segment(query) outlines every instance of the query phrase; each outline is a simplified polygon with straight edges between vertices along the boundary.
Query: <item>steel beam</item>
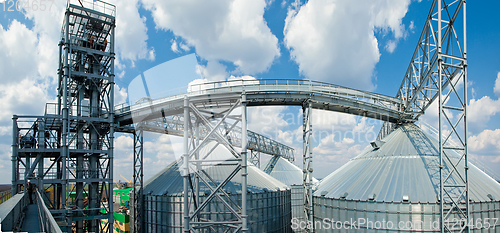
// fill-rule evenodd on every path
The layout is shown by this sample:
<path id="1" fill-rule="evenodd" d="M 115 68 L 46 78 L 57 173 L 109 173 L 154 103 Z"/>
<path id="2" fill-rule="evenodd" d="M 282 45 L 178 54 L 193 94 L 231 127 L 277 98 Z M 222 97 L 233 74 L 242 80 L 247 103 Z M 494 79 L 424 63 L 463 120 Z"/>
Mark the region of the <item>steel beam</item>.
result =
<path id="1" fill-rule="evenodd" d="M 427 110 L 434 101 L 438 100 L 439 124 L 438 139 L 439 143 L 440 185 L 439 201 L 440 205 L 440 224 L 441 232 L 450 232 L 455 231 L 470 232 L 469 225 L 471 220 L 469 204 L 468 161 L 467 134 L 467 49 L 466 0 L 434 0 L 409 66 L 396 96 L 401 102 L 401 111 L 410 115 L 416 121 Z M 457 219 L 467 224 L 457 226 L 453 224 L 452 219 Z M 391 132 L 385 126 L 381 130 L 379 137 Z M 453 152 L 457 153 L 458 157 Z"/>
<path id="2" fill-rule="evenodd" d="M 247 188 L 247 134 L 241 134 L 241 150 L 236 150 L 231 143 L 234 138 L 228 137 L 237 124 L 241 124 L 241 132 L 246 132 L 246 100 L 243 94 L 240 99 L 223 107 L 207 111 L 201 106 L 196 106 L 188 97 L 184 98 L 183 132 L 184 138 L 184 147 L 183 162 L 181 173 L 184 178 L 184 199 L 183 232 L 224 232 L 228 231 L 235 232 L 248 232 L 246 196 Z M 213 164 L 214 160 L 208 158 L 217 146 L 224 146 L 235 157 L 231 161 L 238 165 L 222 180 L 215 180 L 203 169 Z M 240 172 L 242 188 L 241 201 L 235 201 L 224 187 Z M 208 145 L 211 140 L 217 142 L 213 148 L 208 150 L 208 154 L 198 154 L 201 148 Z M 220 208 L 216 210 L 210 210 L 211 214 L 206 214 L 208 205 L 213 205 L 213 202 L 217 202 Z M 208 193 L 204 193 L 206 198 L 200 199 L 200 184 L 206 186 Z M 221 219 L 222 214 L 232 213 L 232 220 Z M 234 109 L 241 107 L 241 115 L 234 115 Z"/>
<path id="3" fill-rule="evenodd" d="M 312 138 L 312 105 L 311 101 L 308 101 L 303 104 L 302 108 L 303 116 L 303 175 L 304 197 L 304 206 L 305 218 L 307 221 L 314 222 L 313 209 L 313 198 L 312 183 L 313 167 Z M 314 232 L 314 229 L 305 229 L 309 232 Z"/>
<path id="4" fill-rule="evenodd" d="M 133 232 L 140 233 L 144 232 L 143 226 L 143 212 L 144 208 L 143 203 L 143 157 L 143 144 L 144 146 L 143 132 L 142 128 L 139 122 L 133 135 L 134 139 L 134 151 L 133 164 L 134 168 L 133 175 L 133 182 L 132 186 L 133 190 L 133 210 L 132 208 L 133 223 L 132 221 Z"/>

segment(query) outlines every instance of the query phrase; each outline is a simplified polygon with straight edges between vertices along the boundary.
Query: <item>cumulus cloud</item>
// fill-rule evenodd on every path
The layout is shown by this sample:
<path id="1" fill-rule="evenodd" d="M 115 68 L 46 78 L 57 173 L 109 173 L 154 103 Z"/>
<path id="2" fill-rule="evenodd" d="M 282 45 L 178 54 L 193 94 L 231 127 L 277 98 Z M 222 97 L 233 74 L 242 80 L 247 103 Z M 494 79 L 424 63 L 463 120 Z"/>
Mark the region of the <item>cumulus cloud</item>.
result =
<path id="1" fill-rule="evenodd" d="M 127 91 L 125 87 L 121 88 L 117 85 L 115 83 L 114 96 L 114 103 L 117 104 L 125 103 L 128 95 L 127 96 Z"/>
<path id="2" fill-rule="evenodd" d="M 220 62 L 211 60 L 213 61 L 207 61 L 207 65 L 199 65 L 197 71 L 198 74 L 205 79 L 212 81 L 219 81 L 224 80 L 228 78 L 228 74 L 226 71 L 227 67 L 220 63 Z"/>
<path id="3" fill-rule="evenodd" d="M 369 0 L 359 2 L 355 4 L 349 1 L 331 0 L 311 0 L 299 7 L 290 7 L 286 19 L 284 31 L 284 41 L 286 46 L 290 51 L 292 58 L 299 66 L 300 72 L 311 79 L 333 82 L 343 85 L 364 89 L 372 90 L 375 88 L 372 82 L 374 68 L 380 58 L 379 45 L 374 33 L 379 31 L 385 34 L 392 33 L 393 39 L 387 44 L 386 49 L 390 52 L 394 51 L 397 41 L 404 36 L 405 29 L 402 20 L 407 11 L 410 0 L 373 1 Z"/>
<path id="4" fill-rule="evenodd" d="M 469 137 L 469 148 L 472 153 L 482 155 L 491 155 L 500 156 L 500 144 L 498 143 L 500 140 L 500 129 L 491 130 L 487 129 L 478 134 L 479 135 Z"/>
<path id="5" fill-rule="evenodd" d="M 496 95 L 500 97 L 500 72 L 498 72 L 496 82 L 495 80 L 494 88 L 494 92 Z"/>
<path id="6" fill-rule="evenodd" d="M 496 113 L 500 112 L 500 99 L 494 100 L 487 96 L 483 96 L 482 98 L 477 100 L 475 99 L 471 99 L 467 110 L 468 118 L 468 123 L 471 124 L 471 130 L 482 130 L 486 125 L 489 121 L 492 116 L 496 115 Z"/>
<path id="7" fill-rule="evenodd" d="M 138 0 L 126 1 L 120 1 L 116 0 L 109 2 L 115 5 L 117 9 L 116 20 L 116 36 L 115 40 L 116 44 L 115 48 L 118 53 L 119 59 L 126 60 L 135 61 L 139 59 L 145 59 L 154 60 L 154 48 L 148 48 L 147 41 L 148 39 L 146 23 L 146 17 L 139 15 L 139 9 L 140 5 Z"/>
<path id="8" fill-rule="evenodd" d="M 256 74 L 267 70 L 276 57 L 280 56 L 278 40 L 271 32 L 266 23 L 263 16 L 267 2 L 263 0 L 228 0 L 209 2 L 201 0 L 191 1 L 177 1 L 143 0 L 145 8 L 151 11 L 157 27 L 164 30 L 170 30 L 177 36 L 185 40 L 188 46 L 194 47 L 198 55 L 207 60 L 221 60 L 233 63 L 240 72 L 247 74 Z"/>
<path id="9" fill-rule="evenodd" d="M 38 74 L 37 70 L 39 66 L 38 61 L 39 61 L 37 51 L 39 41 L 36 33 L 27 28 L 25 25 L 16 20 L 12 20 L 8 28 L 4 29 L 2 25 L 0 25 L 0 52 L 0 70 L 2 70 L 2 74 L 0 77 L 2 84 L 18 83 L 20 81 L 26 78 L 34 79 Z M 28 68 L 15 68 L 22 64 L 23 67 L 30 67 Z M 56 45 L 53 47 L 57 47 L 57 43 Z"/>

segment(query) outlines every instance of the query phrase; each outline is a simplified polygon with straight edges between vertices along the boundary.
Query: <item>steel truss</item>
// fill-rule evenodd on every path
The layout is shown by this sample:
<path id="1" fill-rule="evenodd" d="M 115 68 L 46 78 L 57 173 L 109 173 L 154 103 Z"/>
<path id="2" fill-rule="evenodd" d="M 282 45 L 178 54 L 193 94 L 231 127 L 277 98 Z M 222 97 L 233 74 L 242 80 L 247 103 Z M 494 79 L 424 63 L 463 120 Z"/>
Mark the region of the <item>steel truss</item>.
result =
<path id="1" fill-rule="evenodd" d="M 143 203 L 143 162 L 143 147 L 144 143 L 142 123 L 138 123 L 136 128 L 133 134 L 134 140 L 134 147 L 133 164 L 134 168 L 133 175 L 133 185 L 132 183 L 133 191 L 132 195 L 133 201 L 133 205 L 131 205 L 131 232 L 139 233 L 144 231 L 142 227 L 144 214 L 143 213 L 144 208 Z"/>
<path id="2" fill-rule="evenodd" d="M 281 156 L 294 164 L 295 159 L 294 150 L 293 148 L 283 144 L 263 135 L 247 130 L 247 136 L 248 140 L 247 145 L 248 149 L 252 152 L 250 160 L 253 164 L 259 167 L 260 161 L 260 153 L 264 153 L 273 156 Z M 141 122 L 141 127 L 146 131 L 172 135 L 179 136 L 183 136 L 184 130 L 184 119 L 182 115 L 178 115 L 166 116 L 163 112 L 161 118 Z M 228 132 L 226 137 L 231 144 L 235 147 L 241 147 L 242 130 L 240 126 L 230 124 L 226 122 L 222 122 L 221 127 L 225 128 Z M 206 128 L 203 127 L 198 130 L 200 130 L 199 135 L 200 139 L 204 139 L 210 131 Z M 192 122 L 196 121 L 195 117 L 191 117 Z M 215 140 L 216 138 L 212 136 L 210 139 Z"/>
<path id="3" fill-rule="evenodd" d="M 313 207 L 313 196 L 312 183 L 313 167 L 312 138 L 312 101 L 308 101 L 303 104 L 302 108 L 303 114 L 303 175 L 304 197 L 304 205 L 305 219 L 308 221 L 314 222 Z M 312 229 L 306 229 L 306 231 L 311 232 L 315 231 Z"/>
<path id="4" fill-rule="evenodd" d="M 434 0 L 416 49 L 397 95 L 402 104 L 402 111 L 412 115 L 415 121 L 430 107 L 434 100 L 438 99 L 439 117 L 439 139 L 440 181 L 440 193 L 439 198 L 441 210 L 441 232 L 450 232 L 456 230 L 463 232 L 469 232 L 470 215 L 469 202 L 468 168 L 467 129 L 467 58 L 466 23 L 466 0 Z M 452 228 L 452 219 L 459 219 L 464 223 L 458 229 Z M 459 158 L 452 157 L 451 150 L 457 151 Z"/>
<path id="5" fill-rule="evenodd" d="M 241 134 L 241 150 L 239 151 L 230 143 L 227 136 L 237 124 L 241 124 L 241 132 L 247 132 L 247 123 L 246 99 L 244 93 L 238 101 L 228 101 L 219 112 L 208 111 L 194 103 L 190 103 L 189 99 L 185 96 L 184 105 L 184 146 L 183 162 L 181 174 L 184 178 L 184 209 L 183 232 L 247 232 L 247 209 L 246 205 L 247 199 L 247 134 Z M 213 179 L 202 169 L 214 163 L 213 159 L 205 161 L 208 155 L 201 158 L 198 152 L 201 147 L 205 146 L 209 139 L 215 139 L 218 145 L 226 147 L 235 158 L 228 160 L 214 161 L 221 165 L 237 165 L 234 170 L 228 174 L 226 178 L 220 182 Z M 242 188 L 241 195 L 241 203 L 231 197 L 224 189 L 225 185 L 237 175 L 240 171 Z M 220 219 L 220 215 L 206 214 L 206 206 L 215 201 L 220 201 L 223 207 L 220 211 L 233 214 L 233 220 Z M 210 191 L 204 199 L 200 201 L 200 186 L 202 182 Z M 203 139 L 199 136 L 202 129 L 209 131 Z M 234 115 L 233 110 L 239 107 L 241 108 L 241 115 Z M 227 128 L 223 124 L 234 126 Z"/>

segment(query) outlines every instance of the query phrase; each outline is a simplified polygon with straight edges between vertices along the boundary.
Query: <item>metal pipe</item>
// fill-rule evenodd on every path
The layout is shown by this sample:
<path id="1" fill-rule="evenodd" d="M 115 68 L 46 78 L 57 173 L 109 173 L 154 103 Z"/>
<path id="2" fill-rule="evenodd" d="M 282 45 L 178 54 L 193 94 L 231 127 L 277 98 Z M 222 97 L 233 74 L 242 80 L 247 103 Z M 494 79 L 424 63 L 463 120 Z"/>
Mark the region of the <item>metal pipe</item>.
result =
<path id="1" fill-rule="evenodd" d="M 62 200 L 62 209 L 66 209 L 66 199 L 67 181 L 68 183 L 66 172 L 67 174 L 66 167 L 67 160 L 69 153 L 67 142 L 68 130 L 68 104 L 67 100 L 68 96 L 67 94 L 68 90 L 67 89 L 69 74 L 69 43 L 70 45 L 69 36 L 69 17 L 70 13 L 68 9 L 65 14 L 64 52 L 64 67 L 63 86 L 62 117 L 63 119 L 61 151 L 62 175 L 62 192 L 61 196 Z"/>
<path id="2" fill-rule="evenodd" d="M 183 231 L 186 233 L 190 232 L 190 227 L 189 220 L 190 222 L 189 209 L 189 194 L 188 196 L 189 188 L 189 143 L 189 136 L 188 132 L 189 122 L 189 100 L 186 95 L 184 98 L 184 143 L 183 166 L 183 171 L 182 175 L 184 178 L 184 204 L 184 222 Z"/>
<path id="3" fill-rule="evenodd" d="M 110 113 L 109 121 L 110 125 L 109 140 L 109 146 L 108 151 L 109 163 L 108 196 L 108 206 L 109 210 L 108 217 L 108 223 L 114 223 L 113 216 L 113 185 L 114 171 L 113 167 L 114 161 L 114 129 L 115 131 L 114 118 L 115 113 L 114 106 L 114 84 L 115 86 L 114 77 L 115 79 L 114 70 L 114 63 L 115 59 L 114 48 L 115 37 L 114 36 L 115 32 L 115 28 L 113 24 L 110 36 L 110 57 L 111 61 L 110 68 L 110 75 L 109 79 L 110 85 L 109 103 Z M 142 186 L 142 179 L 141 181 L 141 188 Z"/>
<path id="4" fill-rule="evenodd" d="M 247 179 L 248 175 L 247 170 L 247 133 L 248 135 L 247 126 L 247 104 L 246 95 L 243 90 L 242 97 L 241 124 L 242 124 L 241 153 L 241 163 L 242 169 L 241 173 L 242 185 L 242 205 L 241 203 L 242 210 L 241 214 L 242 220 L 242 232 L 248 232 L 247 219 L 248 218 L 247 211 Z"/>
<path id="5" fill-rule="evenodd" d="M 12 154 L 11 158 L 12 166 L 12 196 L 16 195 L 19 190 L 17 189 L 18 183 L 17 185 L 18 179 L 18 171 L 19 173 L 18 167 L 18 163 L 17 159 L 18 155 L 17 151 L 18 147 L 18 136 L 19 134 L 17 126 L 17 119 L 18 119 L 17 115 L 13 115 L 12 120 L 13 120 L 12 133 L 13 131 L 12 138 Z"/>

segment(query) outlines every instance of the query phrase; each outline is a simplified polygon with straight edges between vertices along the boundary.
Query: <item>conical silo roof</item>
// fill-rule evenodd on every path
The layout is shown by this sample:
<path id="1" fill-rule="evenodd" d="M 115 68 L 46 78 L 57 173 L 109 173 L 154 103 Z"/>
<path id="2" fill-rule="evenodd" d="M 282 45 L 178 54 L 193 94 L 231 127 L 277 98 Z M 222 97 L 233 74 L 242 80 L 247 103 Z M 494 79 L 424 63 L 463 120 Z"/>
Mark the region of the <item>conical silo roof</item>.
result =
<path id="1" fill-rule="evenodd" d="M 439 196 L 439 164 L 438 141 L 431 136 L 423 132 L 420 128 L 413 124 L 404 124 L 375 145 L 366 149 L 359 155 L 323 179 L 313 195 L 340 199 L 344 198 L 348 200 L 371 200 L 385 202 L 401 202 L 404 196 L 408 196 L 410 202 L 431 203 L 437 203 Z M 490 201 L 489 193 L 498 200 L 500 192 L 500 184 L 469 162 L 469 197 L 473 202 Z M 455 164 L 459 162 L 459 156 L 454 150 L 444 150 Z M 457 173 L 452 173 L 451 182 L 459 180 Z M 445 162 L 444 170 L 449 169 Z M 463 168 L 458 170 L 463 173 Z M 464 164 L 462 160 L 461 167 Z"/>
<path id="2" fill-rule="evenodd" d="M 154 195 L 170 195 L 181 194 L 183 191 L 183 178 L 179 170 L 182 169 L 182 159 L 178 159 L 144 183 L 144 193 Z M 248 164 L 248 172 L 247 183 L 248 191 L 252 193 L 270 192 L 280 190 L 284 190 L 288 188 L 286 185 L 265 173 L 263 171 L 251 164 Z M 206 160 L 226 160 L 234 158 L 230 151 L 222 145 L 215 142 L 210 142 L 201 148 L 199 152 L 200 159 L 212 151 Z M 236 165 L 215 164 L 203 170 L 216 182 L 220 184 L 236 167 Z M 225 187 L 226 191 L 233 194 L 241 192 L 241 169 Z M 207 187 L 201 182 L 200 188 L 201 192 L 208 191 Z"/>
<path id="3" fill-rule="evenodd" d="M 302 170 L 294 164 L 280 156 L 273 156 L 268 162 L 265 166 L 264 171 L 266 173 L 287 185 L 301 185 L 303 182 L 303 174 Z M 313 185 L 316 185 L 319 181 L 313 177 Z"/>

